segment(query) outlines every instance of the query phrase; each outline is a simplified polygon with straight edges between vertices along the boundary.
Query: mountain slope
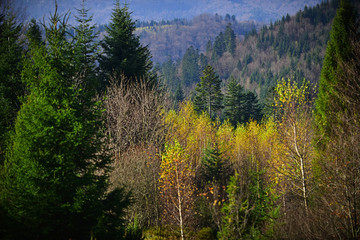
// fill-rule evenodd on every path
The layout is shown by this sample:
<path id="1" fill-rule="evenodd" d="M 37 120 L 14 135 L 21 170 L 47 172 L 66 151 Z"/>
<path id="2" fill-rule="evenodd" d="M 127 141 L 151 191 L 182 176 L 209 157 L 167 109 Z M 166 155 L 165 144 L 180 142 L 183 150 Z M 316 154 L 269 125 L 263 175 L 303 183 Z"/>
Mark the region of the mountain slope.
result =
<path id="1" fill-rule="evenodd" d="M 168 20 L 176 18 L 184 18 L 189 19 L 193 17 L 204 13 L 224 15 L 226 14 L 235 15 L 239 21 L 243 21 L 252 20 L 262 22 L 268 22 L 271 20 L 279 19 L 282 15 L 293 14 L 306 5 L 313 6 L 322 1 L 320 0 L 230 0 L 196 0 L 198 1 L 189 0 L 121 0 L 120 3 L 128 3 L 130 9 L 133 13 L 133 18 L 141 20 L 155 20 L 159 21 L 163 19 Z M 87 0 L 86 4 L 94 15 L 94 20 L 99 24 L 106 24 L 110 19 L 110 13 L 116 0 Z M 45 15 L 54 10 L 54 0 L 15 0 L 15 2 L 27 8 L 30 17 L 41 18 Z M 69 9 L 74 13 L 74 7 L 80 7 L 81 0 L 57 0 L 60 12 L 64 13 Z"/>
<path id="2" fill-rule="evenodd" d="M 247 89 L 257 92 L 262 101 L 268 96 L 269 92 L 279 78 L 290 78 L 300 81 L 305 79 L 316 85 L 318 81 L 326 48 L 332 21 L 335 15 L 339 0 L 333 0 L 333 1 L 320 4 L 315 7 L 311 8 L 306 7 L 293 16 L 284 17 L 280 20 L 268 26 L 264 26 L 259 32 L 253 31 L 248 34 L 244 41 L 237 41 L 236 48 L 233 54 L 224 50 L 221 56 L 215 58 L 213 53 L 219 44 L 216 41 L 211 44 L 204 53 L 196 53 L 191 57 L 197 59 L 197 66 L 194 71 L 198 71 L 195 75 L 200 75 L 205 62 L 212 65 L 224 81 L 224 87 L 231 75 Z M 188 60 L 184 58 L 177 64 L 175 69 L 169 62 L 164 63 L 160 71 L 165 83 L 172 89 L 176 89 L 179 84 L 185 89 L 185 93 L 190 94 L 190 93 L 197 81 L 190 83 L 183 77 L 184 70 L 181 64 Z M 173 72 L 168 71 L 173 68 Z"/>

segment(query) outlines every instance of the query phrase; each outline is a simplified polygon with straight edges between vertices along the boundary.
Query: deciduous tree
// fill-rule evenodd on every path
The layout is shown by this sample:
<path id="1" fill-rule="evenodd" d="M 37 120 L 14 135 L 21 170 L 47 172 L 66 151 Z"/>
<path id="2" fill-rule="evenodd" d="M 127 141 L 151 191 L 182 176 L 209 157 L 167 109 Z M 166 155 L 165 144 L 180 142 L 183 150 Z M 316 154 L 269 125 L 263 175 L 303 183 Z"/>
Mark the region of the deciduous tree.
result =
<path id="1" fill-rule="evenodd" d="M 160 189 L 162 198 L 164 214 L 164 220 L 172 223 L 179 224 L 181 239 L 184 240 L 184 227 L 188 225 L 190 219 L 193 214 L 195 188 L 193 180 L 194 178 L 194 172 L 187 156 L 177 140 L 171 145 L 166 145 L 165 152 L 162 156 L 160 179 Z"/>

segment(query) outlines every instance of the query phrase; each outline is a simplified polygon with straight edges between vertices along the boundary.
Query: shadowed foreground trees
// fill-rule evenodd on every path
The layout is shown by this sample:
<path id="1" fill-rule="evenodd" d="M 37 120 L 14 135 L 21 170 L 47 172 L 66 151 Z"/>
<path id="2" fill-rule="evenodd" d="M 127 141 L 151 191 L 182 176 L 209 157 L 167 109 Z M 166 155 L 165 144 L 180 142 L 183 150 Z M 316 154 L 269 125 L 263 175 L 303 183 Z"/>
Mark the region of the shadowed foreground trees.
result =
<path id="1" fill-rule="evenodd" d="M 19 233 L 33 239 L 67 239 L 72 238 L 77 239 L 96 237 L 116 239 L 122 238 L 122 213 L 127 204 L 126 197 L 120 188 L 109 192 L 109 185 L 108 181 L 111 157 L 108 153 L 102 129 L 103 121 L 101 102 L 94 101 L 94 97 L 81 90 L 90 75 L 78 73 L 74 61 L 75 48 L 67 39 L 66 15 L 63 19 L 56 11 L 51 17 L 49 25 L 45 26 L 46 36 L 46 45 L 33 44 L 29 46 L 29 57 L 26 61 L 22 74 L 22 80 L 28 87 L 29 93 L 18 114 L 15 125 L 15 131 L 12 137 L 12 142 L 8 150 L 6 160 L 1 172 L 1 203 L 16 222 L 12 227 L 14 231 L 9 233 L 9 238 L 15 238 Z"/>

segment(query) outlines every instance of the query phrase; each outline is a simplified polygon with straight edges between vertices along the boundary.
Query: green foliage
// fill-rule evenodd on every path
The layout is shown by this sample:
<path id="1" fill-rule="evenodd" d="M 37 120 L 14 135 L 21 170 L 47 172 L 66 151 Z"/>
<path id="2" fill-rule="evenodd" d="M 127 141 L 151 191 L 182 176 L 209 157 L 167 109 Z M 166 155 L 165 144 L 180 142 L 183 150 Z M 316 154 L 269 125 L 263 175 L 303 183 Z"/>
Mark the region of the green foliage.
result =
<path id="1" fill-rule="evenodd" d="M 115 231 L 121 231 L 121 214 L 126 204 L 126 199 L 120 190 L 108 191 L 108 176 L 110 168 L 110 158 L 104 145 L 106 141 L 102 132 L 103 117 L 101 103 L 93 100 L 94 96 L 85 92 L 82 84 L 88 80 L 89 75 L 78 76 L 74 58 L 75 49 L 71 42 L 67 41 L 67 31 L 66 16 L 62 19 L 56 12 L 51 16 L 49 25 L 45 26 L 46 36 L 46 45 L 30 45 L 30 57 L 25 63 L 22 73 L 22 81 L 27 84 L 30 93 L 21 107 L 16 120 L 15 129 L 2 171 L 0 199 L 8 214 L 19 224 L 13 230 L 23 230 L 28 236 L 32 236 L 36 239 L 64 239 L 89 237 L 96 232 L 101 232 L 102 226 L 109 232 L 109 218 Z"/>
<path id="2" fill-rule="evenodd" d="M 163 80 L 163 82 L 165 86 L 173 91 L 175 90 L 175 88 L 179 82 L 179 79 L 176 73 L 176 66 L 174 62 L 170 59 L 169 59 L 163 63 L 160 67 L 161 76 Z"/>
<path id="3" fill-rule="evenodd" d="M 219 32 L 221 33 L 217 36 L 216 37 L 213 46 L 212 59 L 215 61 L 219 59 L 223 54 L 226 50 L 227 45 L 226 47 L 225 38 L 223 32 Z"/>
<path id="4" fill-rule="evenodd" d="M 198 82 L 200 73 L 199 74 L 200 70 L 198 64 L 199 54 L 197 50 L 195 50 L 191 45 L 186 51 L 182 60 L 182 72 L 181 79 L 184 87 L 185 86 L 190 86 L 194 83 Z"/>
<path id="5" fill-rule="evenodd" d="M 247 190 L 239 186 L 241 184 L 238 172 L 230 177 L 230 181 L 227 187 L 228 202 L 224 204 L 222 210 L 224 214 L 222 229 L 218 234 L 218 239 L 263 239 L 271 237 L 272 223 L 273 221 L 278 215 L 279 208 L 275 204 L 275 198 L 271 195 L 269 187 L 265 185 L 262 179 L 265 173 L 264 171 L 259 172 L 250 172 L 250 185 Z M 248 193 L 241 192 L 245 190 Z"/>
<path id="6" fill-rule="evenodd" d="M 203 228 L 198 231 L 197 232 L 195 236 L 195 239 L 198 240 L 214 240 L 216 239 L 216 235 L 214 234 L 214 230 L 212 228 L 208 227 L 205 227 Z"/>
<path id="7" fill-rule="evenodd" d="M 35 44 L 40 45 L 42 42 L 42 33 L 40 27 L 36 21 L 36 19 L 32 18 L 34 19 L 31 19 L 28 30 L 27 31 L 26 35 L 30 42 L 30 44 Z"/>
<path id="8" fill-rule="evenodd" d="M 106 28 L 107 35 L 105 36 L 101 45 L 103 49 L 103 54 L 99 61 L 103 77 L 107 78 L 112 75 L 119 76 L 123 74 L 128 78 L 133 80 L 135 82 L 143 78 L 147 79 L 147 84 L 151 87 L 156 84 L 154 77 L 149 74 L 152 67 L 152 64 L 150 60 L 151 56 L 148 48 L 141 45 L 139 37 L 134 32 L 136 28 L 135 23 L 131 18 L 127 5 L 121 7 L 118 0 L 112 13 L 111 23 Z"/>
<path id="9" fill-rule="evenodd" d="M 245 101 L 244 95 L 243 88 L 240 84 L 238 84 L 234 78 L 231 78 L 231 79 L 227 87 L 227 94 L 225 95 L 224 104 L 224 114 L 225 118 L 229 119 L 230 123 L 234 126 L 236 126 L 238 122 L 243 122 L 242 118 L 244 113 Z"/>
<path id="10" fill-rule="evenodd" d="M 128 240 L 142 240 L 144 239 L 143 234 L 143 232 L 139 225 L 139 223 L 137 217 L 135 217 L 133 223 L 129 223 L 126 229 L 125 230 L 125 239 Z"/>
<path id="11" fill-rule="evenodd" d="M 219 149 L 217 145 L 213 147 L 209 146 L 210 147 L 205 148 L 202 159 L 201 170 L 201 176 L 202 180 L 206 183 L 209 183 L 214 182 L 221 185 L 225 184 L 225 186 L 228 179 L 228 178 L 231 173 L 231 169 L 230 167 L 227 159 L 223 159 L 221 152 L 220 153 Z"/>
<path id="12" fill-rule="evenodd" d="M 343 71 L 341 65 L 348 62 L 351 58 L 352 52 L 352 48 L 350 40 L 350 34 L 355 28 L 355 18 L 354 11 L 348 0 L 342 0 L 340 3 L 340 7 L 337 11 L 335 19 L 334 19 L 327 48 L 320 79 L 318 97 L 315 104 L 316 104 L 315 118 L 318 134 L 326 141 L 331 138 L 333 127 L 338 124 L 338 117 L 341 116 L 341 111 L 345 111 L 342 104 L 336 89 L 343 80 Z M 336 108 L 340 105 L 340 109 Z"/>
<path id="13" fill-rule="evenodd" d="M 236 45 L 236 41 L 235 43 L 236 37 L 236 36 L 234 32 L 231 27 L 231 26 L 230 22 L 226 27 L 226 29 L 224 34 L 224 38 L 226 49 L 226 51 L 232 54 L 233 55 L 235 51 Z"/>
<path id="14" fill-rule="evenodd" d="M 257 120 L 255 121 L 260 122 L 262 119 L 262 107 L 258 102 L 258 100 L 257 95 L 250 91 L 249 90 L 246 94 L 245 92 L 245 105 L 243 117 L 243 123 L 245 123 L 250 121 L 250 119 Z"/>
<path id="15" fill-rule="evenodd" d="M 6 8 L 0 15 L 0 74 L 1 78 L 0 85 L 0 156 L 0 164 L 3 163 L 6 146 L 8 139 L 9 131 L 13 128 L 16 115 L 20 107 L 20 99 L 24 94 L 24 88 L 20 78 L 20 74 L 22 63 L 22 43 L 20 39 L 20 33 L 22 25 L 16 23 L 16 16 L 12 15 L 9 9 Z"/>
<path id="16" fill-rule="evenodd" d="M 98 77 L 98 70 L 96 66 L 96 62 L 99 56 L 99 43 L 95 41 L 98 37 L 98 32 L 95 32 L 95 25 L 91 25 L 92 17 L 87 15 L 89 10 L 85 8 L 85 0 L 82 1 L 81 9 L 77 9 L 78 16 L 75 16 L 77 23 L 77 25 L 74 30 L 75 35 L 74 38 L 74 59 L 75 65 L 76 77 L 81 79 L 83 75 L 87 76 L 86 82 L 81 83 L 86 90 L 89 94 L 94 94 L 94 90 L 95 91 L 100 89 L 100 83 Z"/>
<path id="17" fill-rule="evenodd" d="M 222 108 L 222 103 L 223 95 L 221 91 L 220 83 L 221 85 L 221 80 L 212 67 L 209 65 L 203 70 L 203 76 L 199 78 L 202 80 L 197 85 L 195 90 L 196 94 L 194 104 L 196 111 L 201 112 L 206 111 L 210 117 L 216 117 L 216 112 Z"/>

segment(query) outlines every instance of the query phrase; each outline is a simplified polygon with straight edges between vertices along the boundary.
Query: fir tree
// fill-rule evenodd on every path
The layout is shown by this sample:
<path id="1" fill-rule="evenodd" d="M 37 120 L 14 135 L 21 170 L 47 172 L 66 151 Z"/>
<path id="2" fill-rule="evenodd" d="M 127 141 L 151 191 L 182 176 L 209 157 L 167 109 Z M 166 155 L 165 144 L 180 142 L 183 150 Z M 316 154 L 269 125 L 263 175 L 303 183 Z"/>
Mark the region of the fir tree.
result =
<path id="1" fill-rule="evenodd" d="M 121 216 L 125 201 L 120 190 L 107 193 L 110 158 L 104 145 L 104 137 L 102 133 L 102 110 L 99 102 L 93 101 L 94 97 L 87 94 L 77 84 L 76 68 L 73 63 L 74 46 L 67 40 L 67 31 L 66 18 L 62 20 L 55 10 L 49 26 L 45 27 L 46 35 L 46 45 L 31 45 L 30 52 L 31 57 L 25 64 L 22 73 L 22 79 L 27 85 L 30 92 L 20 110 L 15 125 L 15 130 L 2 173 L 1 184 L 1 201 L 6 208 L 7 213 L 19 223 L 17 230 L 25 228 L 28 237 L 35 239 L 79 239 L 97 237 L 104 238 L 121 230 Z"/>
<path id="2" fill-rule="evenodd" d="M 340 86 L 342 81 L 343 71 L 340 65 L 347 62 L 351 59 L 352 52 L 353 52 L 350 40 L 350 34 L 355 29 L 351 29 L 355 26 L 355 17 L 353 9 L 348 0 L 342 0 L 335 16 L 330 34 L 330 40 L 329 40 L 323 65 L 320 78 L 318 97 L 315 104 L 316 105 L 315 118 L 319 137 L 320 135 L 326 141 L 331 138 L 333 126 L 338 125 L 338 116 L 342 115 L 338 108 L 338 104 L 342 109 L 343 107 L 336 88 Z"/>
<path id="3" fill-rule="evenodd" d="M 191 86 L 193 83 L 198 82 L 199 76 L 199 64 L 198 66 L 199 55 L 197 50 L 195 50 L 191 45 L 186 51 L 183 57 L 182 62 L 182 80 L 183 86 Z"/>
<path id="4" fill-rule="evenodd" d="M 0 15 L 0 79 L 1 77 L 0 86 L 0 160 L 0 164 L 3 161 L 6 142 L 7 140 L 9 131 L 13 128 L 16 115 L 20 107 L 20 102 L 19 98 L 23 96 L 24 93 L 24 89 L 20 79 L 20 71 L 22 63 L 22 43 L 20 40 L 20 33 L 22 25 L 16 23 L 16 17 L 11 13 L 9 8 L 5 7 L 4 11 Z"/>
<path id="5" fill-rule="evenodd" d="M 226 28 L 224 36 L 225 43 L 226 49 L 226 51 L 232 54 L 234 54 L 236 46 L 236 41 L 235 43 L 236 38 L 235 34 L 232 28 L 231 27 L 231 23 L 229 23 L 226 27 Z"/>
<path id="6" fill-rule="evenodd" d="M 153 86 L 155 81 L 154 77 L 150 76 L 150 71 L 152 67 L 150 52 L 147 47 L 142 46 L 138 35 L 137 37 L 134 32 L 136 28 L 135 23 L 131 18 L 127 5 L 121 6 L 118 0 L 113 10 L 110 24 L 106 28 L 107 35 L 104 37 L 104 41 L 102 42 L 103 54 L 99 61 L 103 77 L 107 78 L 111 75 L 115 74 L 117 76 L 124 74 L 127 78 L 131 78 L 133 81 L 140 80 L 140 78 L 147 78 L 149 85 Z"/>
<path id="7" fill-rule="evenodd" d="M 221 80 L 214 70 L 212 66 L 207 65 L 203 72 L 203 76 L 199 78 L 202 80 L 197 85 L 195 89 L 196 93 L 194 104 L 195 108 L 198 112 L 206 111 L 210 117 L 216 117 L 216 112 L 222 108 L 222 103 L 223 95 L 221 91 L 220 83 L 221 85 Z"/>
<path id="8" fill-rule="evenodd" d="M 224 112 L 225 118 L 229 119 L 230 123 L 234 126 L 236 126 L 238 122 L 243 122 L 243 119 L 245 107 L 245 96 L 243 91 L 243 87 L 239 84 L 238 84 L 234 78 L 231 78 L 231 79 L 228 85 L 227 91 L 227 95 L 225 95 L 224 104 L 224 108 L 225 106 Z"/>
<path id="9" fill-rule="evenodd" d="M 212 59 L 216 61 L 217 60 L 221 57 L 226 50 L 227 45 L 226 47 L 225 38 L 223 32 L 220 32 L 220 33 L 215 39 L 213 46 Z"/>
<path id="10" fill-rule="evenodd" d="M 245 107 L 243 116 L 242 120 L 244 121 L 241 123 L 246 123 L 250 121 L 250 119 L 257 120 L 255 121 L 260 122 L 262 118 L 262 108 L 258 101 L 257 95 L 250 91 L 248 91 L 245 95 Z"/>
<path id="11" fill-rule="evenodd" d="M 31 19 L 28 30 L 26 34 L 26 35 L 30 42 L 30 44 L 41 44 L 42 42 L 42 33 L 40 27 L 37 23 L 36 19 L 32 18 L 34 19 Z"/>
<path id="12" fill-rule="evenodd" d="M 86 88 L 87 92 L 91 93 L 92 95 L 92 91 L 98 90 L 100 87 L 100 83 L 97 77 L 98 70 L 96 66 L 96 61 L 99 56 L 99 44 L 95 41 L 98 37 L 98 32 L 95 32 L 95 25 L 91 25 L 92 17 L 87 15 L 89 10 L 85 8 L 85 0 L 82 0 L 82 4 L 80 9 L 77 9 L 78 14 L 76 17 L 77 25 L 74 30 L 75 34 L 74 39 L 75 50 L 74 57 L 74 63 L 76 70 L 76 74 L 78 79 L 83 79 L 82 75 L 87 77 L 87 82 L 82 83 L 82 86 Z"/>

